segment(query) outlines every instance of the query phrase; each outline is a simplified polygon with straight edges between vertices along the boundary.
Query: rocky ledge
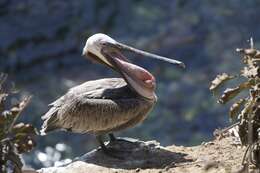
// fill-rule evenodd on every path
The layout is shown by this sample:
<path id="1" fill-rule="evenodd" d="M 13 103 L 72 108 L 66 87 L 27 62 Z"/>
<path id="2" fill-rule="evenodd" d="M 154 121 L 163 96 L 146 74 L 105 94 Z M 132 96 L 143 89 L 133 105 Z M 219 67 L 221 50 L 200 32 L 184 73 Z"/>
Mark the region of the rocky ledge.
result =
<path id="1" fill-rule="evenodd" d="M 234 137 L 230 136 L 227 136 L 221 139 L 219 138 L 209 142 L 193 147 L 174 146 L 162 147 L 157 141 L 150 141 L 146 142 L 138 140 L 131 139 L 130 142 L 125 140 L 121 140 L 113 142 L 107 144 L 108 149 L 115 150 L 113 157 L 105 155 L 102 150 L 96 149 L 78 158 L 76 158 L 70 163 L 57 167 L 43 168 L 37 171 L 39 173 L 81 173 L 112 172 L 116 173 L 125 172 L 172 172 L 176 173 L 181 172 L 218 172 L 218 173 L 243 171 L 242 168 L 241 163 L 245 149 L 237 143 Z"/>

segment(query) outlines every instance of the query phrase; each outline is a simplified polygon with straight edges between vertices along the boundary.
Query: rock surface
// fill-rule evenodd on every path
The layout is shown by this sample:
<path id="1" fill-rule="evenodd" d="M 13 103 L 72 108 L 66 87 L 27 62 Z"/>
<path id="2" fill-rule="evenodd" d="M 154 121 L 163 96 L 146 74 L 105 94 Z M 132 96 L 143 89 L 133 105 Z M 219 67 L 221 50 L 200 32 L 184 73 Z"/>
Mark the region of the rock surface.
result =
<path id="1" fill-rule="evenodd" d="M 192 147 L 174 146 L 162 147 L 157 141 L 150 141 L 146 142 L 137 140 L 131 142 L 123 141 L 112 142 L 107 144 L 108 148 L 116 150 L 115 155 L 121 157 L 121 159 L 105 155 L 100 149 L 94 150 L 78 158 L 74 159 L 71 163 L 57 167 L 43 168 L 37 171 L 40 173 L 84 173 L 89 172 L 93 173 L 98 172 L 152 172 L 197 172 L 195 173 L 204 172 L 232 172 L 240 170 L 242 169 L 241 163 L 245 149 L 235 142 L 234 137 L 229 136 L 224 138 L 215 140 Z"/>

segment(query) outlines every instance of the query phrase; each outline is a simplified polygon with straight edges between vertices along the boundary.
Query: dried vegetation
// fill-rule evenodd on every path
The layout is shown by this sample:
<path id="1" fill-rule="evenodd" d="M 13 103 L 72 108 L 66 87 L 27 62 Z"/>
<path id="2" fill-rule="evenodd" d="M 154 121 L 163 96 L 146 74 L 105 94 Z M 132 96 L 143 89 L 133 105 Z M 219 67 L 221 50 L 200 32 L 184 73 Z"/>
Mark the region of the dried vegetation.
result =
<path id="1" fill-rule="evenodd" d="M 7 93 L 4 88 L 4 83 L 7 77 L 6 75 L 1 74 L 0 77 L 0 172 L 9 172 L 20 173 L 23 165 L 19 154 L 23 153 L 28 152 L 35 146 L 35 142 L 33 138 L 37 133 L 36 129 L 30 124 L 20 123 L 16 122 L 19 116 L 24 109 L 30 101 L 30 97 L 26 97 L 18 103 L 13 105 L 9 105 L 8 101 L 11 96 L 11 93 Z"/>
<path id="2" fill-rule="evenodd" d="M 226 82 L 233 79 L 238 78 L 245 81 L 234 87 L 225 89 L 223 93 L 218 100 L 218 103 L 225 104 L 232 100 L 236 99 L 241 92 L 246 92 L 245 97 L 241 97 L 236 100 L 230 108 L 229 115 L 230 115 L 230 119 L 238 125 L 238 132 L 242 145 L 247 146 L 244 159 L 242 164 L 246 166 L 250 163 L 260 168 L 260 51 L 254 48 L 252 37 L 250 40 L 250 48 L 242 49 L 235 50 L 242 55 L 242 61 L 244 65 L 239 74 L 235 75 L 229 75 L 225 73 L 217 76 L 211 83 L 210 90 L 215 94 L 218 89 Z"/>

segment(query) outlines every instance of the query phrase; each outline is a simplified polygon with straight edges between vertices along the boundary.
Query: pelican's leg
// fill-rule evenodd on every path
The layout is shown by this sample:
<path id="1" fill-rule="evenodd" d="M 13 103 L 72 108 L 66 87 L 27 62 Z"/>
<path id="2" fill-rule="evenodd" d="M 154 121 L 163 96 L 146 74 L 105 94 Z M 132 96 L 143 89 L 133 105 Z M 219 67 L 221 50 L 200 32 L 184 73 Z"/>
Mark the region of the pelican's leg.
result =
<path id="1" fill-rule="evenodd" d="M 111 141 L 116 141 L 117 139 L 114 135 L 113 133 L 109 133 L 110 142 Z"/>
<path id="2" fill-rule="evenodd" d="M 121 142 L 135 143 L 137 140 L 136 139 L 126 138 L 115 137 L 113 133 L 109 133 L 108 136 L 109 134 L 110 142 L 123 141 Z M 115 151 L 119 152 L 123 152 L 132 153 L 132 150 L 122 149 L 116 149 Z"/>
<path id="3" fill-rule="evenodd" d="M 115 153 L 120 152 L 112 148 L 107 148 L 102 139 L 102 136 L 100 135 L 97 136 L 96 137 L 96 138 L 98 142 L 100 145 L 102 151 L 107 155 L 114 158 L 123 160 L 124 158 L 121 156 L 116 155 Z"/>
<path id="4" fill-rule="evenodd" d="M 108 150 L 104 143 L 102 139 L 102 137 L 103 136 L 100 135 L 96 136 L 96 138 L 100 146 L 103 151 Z"/>

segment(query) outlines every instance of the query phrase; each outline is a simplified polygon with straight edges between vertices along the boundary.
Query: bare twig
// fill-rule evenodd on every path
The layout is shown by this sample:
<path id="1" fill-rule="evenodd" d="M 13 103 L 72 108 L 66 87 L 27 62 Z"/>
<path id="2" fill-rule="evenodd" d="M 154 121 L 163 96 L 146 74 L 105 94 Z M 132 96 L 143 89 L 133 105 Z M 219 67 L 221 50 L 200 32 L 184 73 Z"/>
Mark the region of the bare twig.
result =
<path id="1" fill-rule="evenodd" d="M 22 102 L 21 101 L 17 107 L 14 107 L 18 109 L 14 111 L 17 111 L 17 114 L 11 124 L 8 129 L 8 133 L 10 133 L 15 123 L 23 109 L 27 106 L 30 101 L 32 97 L 33 96 L 28 96 L 24 98 Z"/>
<path id="2" fill-rule="evenodd" d="M 236 126 L 238 126 L 240 122 L 237 122 L 221 130 L 216 133 L 217 136 L 220 136 L 227 132 L 229 130 Z"/>
<path id="3" fill-rule="evenodd" d="M 254 47 L 254 42 L 252 37 L 251 36 L 249 42 L 250 40 L 250 48 L 253 49 Z"/>

